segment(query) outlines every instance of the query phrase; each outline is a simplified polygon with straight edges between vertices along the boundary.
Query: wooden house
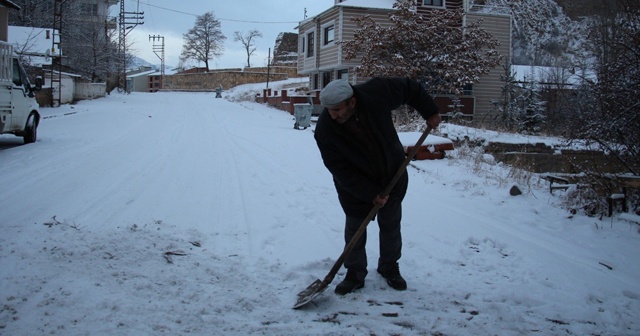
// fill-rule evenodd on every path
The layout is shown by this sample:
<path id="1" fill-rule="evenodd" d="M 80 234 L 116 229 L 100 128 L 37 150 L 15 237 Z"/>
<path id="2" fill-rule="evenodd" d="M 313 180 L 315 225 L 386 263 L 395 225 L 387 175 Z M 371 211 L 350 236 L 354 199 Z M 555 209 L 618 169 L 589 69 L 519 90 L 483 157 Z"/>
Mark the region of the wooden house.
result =
<path id="1" fill-rule="evenodd" d="M 354 68 L 359 65 L 359 60 L 355 59 L 348 60 L 344 58 L 341 46 L 337 41 L 346 41 L 352 39 L 359 28 L 353 19 L 368 15 L 377 22 L 382 24 L 389 21 L 389 15 L 394 9 L 395 0 L 335 0 L 334 5 L 316 16 L 305 19 L 297 27 L 299 34 L 298 59 L 298 73 L 309 76 L 309 86 L 311 90 L 320 90 L 334 79 L 346 79 L 352 84 L 358 84 L 369 79 L 358 77 Z M 463 8 L 466 14 L 465 20 L 462 24 L 482 20 L 482 28 L 491 33 L 500 42 L 499 51 L 506 61 L 510 58 L 511 42 L 511 17 L 508 11 L 497 13 L 495 9 L 489 10 L 480 6 L 469 6 L 469 0 L 415 0 L 415 10 L 426 16 L 436 10 L 453 10 Z M 499 98 L 504 84 L 501 77 L 505 70 L 498 66 L 488 74 L 481 77 L 479 82 L 468 88 L 460 99 L 464 106 L 461 111 L 469 118 L 480 123 L 488 115 L 493 113 L 492 101 Z M 438 95 L 434 97 L 443 114 L 452 111 L 452 97 L 445 95 Z"/>

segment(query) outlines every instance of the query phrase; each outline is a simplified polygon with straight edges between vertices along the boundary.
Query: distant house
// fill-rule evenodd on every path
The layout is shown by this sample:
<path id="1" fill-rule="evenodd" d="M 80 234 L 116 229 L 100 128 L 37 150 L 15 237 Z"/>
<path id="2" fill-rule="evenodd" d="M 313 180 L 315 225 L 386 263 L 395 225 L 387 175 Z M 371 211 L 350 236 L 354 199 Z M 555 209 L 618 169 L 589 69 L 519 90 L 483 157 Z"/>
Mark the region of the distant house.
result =
<path id="1" fill-rule="evenodd" d="M 394 10 L 393 5 L 397 0 L 335 0 L 334 6 L 317 15 L 300 22 L 297 28 L 299 33 L 298 58 L 298 73 L 309 75 L 309 85 L 312 90 L 319 90 L 335 79 L 344 79 L 355 85 L 369 79 L 358 77 L 354 69 L 360 64 L 358 59 L 348 60 L 344 58 L 341 45 L 335 42 L 353 39 L 355 31 L 359 28 L 353 20 L 366 14 L 379 23 L 389 22 L 388 15 Z M 477 7 L 469 7 L 469 0 L 415 0 L 416 10 L 425 16 L 436 10 L 453 10 L 463 8 L 466 13 L 466 22 L 475 22 L 483 19 L 482 28 L 491 33 L 500 43 L 498 50 L 506 59 L 510 59 L 511 41 L 511 18 L 509 13 L 484 13 Z M 497 67 L 466 91 L 463 100 L 465 115 L 481 121 L 485 115 L 492 113 L 492 101 L 500 97 L 502 86 L 501 76 L 503 71 Z M 439 94 L 435 99 L 444 114 L 451 111 L 451 97 Z"/>
<path id="2" fill-rule="evenodd" d="M 161 73 L 160 71 L 156 71 L 153 73 L 148 75 L 148 82 L 147 91 L 150 92 L 156 92 L 162 89 L 162 82 L 163 78 Z"/>
<path id="3" fill-rule="evenodd" d="M 205 67 L 194 67 L 192 68 L 177 72 L 180 74 L 187 74 L 202 73 L 206 73 L 210 71 Z"/>
<path id="4" fill-rule="evenodd" d="M 573 111 L 575 101 L 580 98 L 577 90 L 586 82 L 590 82 L 597 81 L 597 77 L 594 71 L 582 69 L 523 65 L 512 65 L 510 75 L 512 80 L 516 87 L 523 89 L 533 89 L 539 94 L 540 100 L 545 102 L 546 116 L 560 115 Z"/>
<path id="5" fill-rule="evenodd" d="M 76 88 L 77 82 L 81 81 L 81 75 L 65 72 L 58 73 L 57 71 L 52 72 L 50 71 L 44 71 L 44 87 L 47 88 L 52 86 L 52 81 L 51 79 L 52 73 L 55 78 L 59 78 L 60 80 L 61 91 L 60 92 L 60 104 L 65 104 L 74 102 L 76 100 L 74 99 Z M 58 93 L 58 81 L 54 85 L 54 91 Z M 53 100 L 44 104 L 46 106 L 53 106 Z M 42 106 L 42 102 L 38 101 Z"/>
<path id="6" fill-rule="evenodd" d="M 582 83 L 585 80 L 595 80 L 596 78 L 594 71 L 577 71 L 571 67 L 571 69 L 554 67 L 522 65 L 512 65 L 511 69 L 512 69 L 513 80 L 518 84 L 532 83 L 537 88 L 546 88 L 551 87 L 561 89 L 571 89 Z"/>
<path id="7" fill-rule="evenodd" d="M 127 72 L 127 83 L 126 88 L 131 92 L 149 92 L 149 76 L 157 72 L 158 71 L 148 66 L 141 66 L 139 69 Z"/>

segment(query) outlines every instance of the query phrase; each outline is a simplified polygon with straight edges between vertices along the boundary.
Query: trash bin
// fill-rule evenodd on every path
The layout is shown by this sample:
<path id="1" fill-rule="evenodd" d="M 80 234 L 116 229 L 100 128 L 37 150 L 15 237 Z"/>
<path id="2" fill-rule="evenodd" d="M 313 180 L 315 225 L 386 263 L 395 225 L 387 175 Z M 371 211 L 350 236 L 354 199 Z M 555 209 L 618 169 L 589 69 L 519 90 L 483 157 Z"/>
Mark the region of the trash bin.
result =
<path id="1" fill-rule="evenodd" d="M 298 104 L 294 104 L 294 112 L 295 120 L 294 128 L 297 129 L 301 128 L 305 129 L 310 126 L 310 122 L 312 110 L 312 106 L 307 103 L 300 103 Z"/>
<path id="2" fill-rule="evenodd" d="M 222 98 L 221 92 L 222 94 L 222 88 L 218 87 L 220 88 L 216 88 L 215 93 L 216 91 L 216 95 L 215 98 Z"/>

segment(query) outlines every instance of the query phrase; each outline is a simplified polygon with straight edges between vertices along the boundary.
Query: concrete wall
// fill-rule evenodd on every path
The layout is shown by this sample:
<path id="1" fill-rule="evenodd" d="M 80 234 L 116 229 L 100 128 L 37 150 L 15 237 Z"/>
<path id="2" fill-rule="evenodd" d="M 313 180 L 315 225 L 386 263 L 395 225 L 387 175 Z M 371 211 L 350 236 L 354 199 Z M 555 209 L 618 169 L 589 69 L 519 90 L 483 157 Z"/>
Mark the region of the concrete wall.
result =
<path id="1" fill-rule="evenodd" d="M 74 100 L 92 99 L 104 97 L 106 96 L 106 83 L 76 83 L 76 86 L 74 96 Z"/>
<path id="2" fill-rule="evenodd" d="M 74 98 L 75 86 L 75 82 L 73 78 L 63 75 L 61 79 L 62 90 L 60 96 L 60 104 L 72 103 Z M 45 78 L 44 87 L 53 87 L 53 95 L 56 95 L 56 99 L 57 98 L 59 86 L 58 83 L 52 86 L 50 75 L 50 71 L 45 74 L 48 78 Z"/>

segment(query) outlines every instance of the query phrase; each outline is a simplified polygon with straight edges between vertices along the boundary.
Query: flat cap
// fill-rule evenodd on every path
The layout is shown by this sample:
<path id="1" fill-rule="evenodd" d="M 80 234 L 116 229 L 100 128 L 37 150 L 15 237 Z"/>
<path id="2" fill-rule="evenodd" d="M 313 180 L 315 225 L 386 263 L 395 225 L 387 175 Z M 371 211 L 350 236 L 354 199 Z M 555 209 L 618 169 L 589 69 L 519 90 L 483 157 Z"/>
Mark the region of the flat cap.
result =
<path id="1" fill-rule="evenodd" d="M 323 88 L 320 94 L 320 102 L 322 106 L 327 107 L 332 107 L 337 105 L 353 96 L 353 90 L 350 84 L 345 80 L 334 80 L 328 84 L 325 88 Z"/>

